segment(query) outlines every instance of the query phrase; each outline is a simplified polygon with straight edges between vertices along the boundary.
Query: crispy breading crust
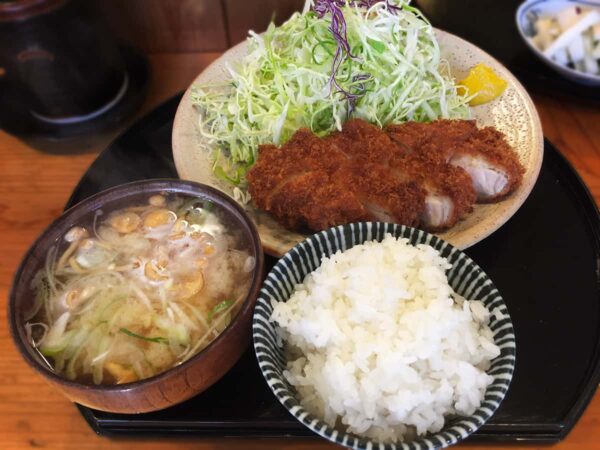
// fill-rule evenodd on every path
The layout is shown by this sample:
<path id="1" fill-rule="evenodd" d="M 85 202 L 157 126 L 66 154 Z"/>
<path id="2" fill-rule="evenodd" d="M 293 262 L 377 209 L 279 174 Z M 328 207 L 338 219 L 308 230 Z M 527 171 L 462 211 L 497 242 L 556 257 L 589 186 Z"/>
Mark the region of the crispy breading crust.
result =
<path id="1" fill-rule="evenodd" d="M 405 124 L 387 126 L 386 132 L 360 119 L 351 119 L 344 126 L 342 132 L 336 132 L 325 138 L 319 138 L 306 129 L 298 130 L 284 146 L 264 145 L 260 147 L 258 161 L 247 174 L 250 194 L 257 207 L 269 212 L 285 227 L 299 231 L 320 230 L 335 225 L 364 220 L 386 220 L 413 226 L 419 226 L 427 195 L 441 196 L 450 200 L 452 207 L 448 221 L 437 228 L 428 227 L 432 231 L 440 231 L 453 225 L 471 211 L 476 198 L 472 180 L 465 170 L 447 163 L 456 155 L 473 154 L 506 171 L 510 181 L 502 196 L 506 195 L 520 183 L 524 170 L 501 133 L 492 128 L 477 129 L 474 121 L 441 120 L 426 124 L 411 122 Z"/>
<path id="2" fill-rule="evenodd" d="M 439 162 L 445 161 L 451 151 L 458 145 L 466 141 L 474 135 L 477 131 L 477 127 L 475 121 L 471 120 L 447 120 L 443 119 L 427 123 L 413 122 L 409 122 L 402 124 L 393 124 L 389 125 L 385 128 L 385 132 L 389 135 L 391 139 L 401 146 L 406 153 L 417 152 L 421 154 L 428 150 L 426 153 L 430 153 L 429 157 Z"/>
<path id="3" fill-rule="evenodd" d="M 247 174 L 249 191 L 256 206 L 269 212 L 285 227 L 299 231 L 324 229 L 330 226 L 364 220 L 380 220 L 384 218 L 416 227 L 423 210 L 425 191 L 413 182 L 400 180 L 381 164 L 369 163 L 368 158 L 376 160 L 377 155 L 386 154 L 386 148 L 393 144 L 389 138 L 377 128 L 365 123 L 364 131 L 372 132 L 368 139 L 364 137 L 358 138 L 340 133 L 322 140 L 305 130 L 299 130 L 281 149 L 269 145 L 260 147 L 258 161 Z"/>
<path id="4" fill-rule="evenodd" d="M 355 159 L 363 160 L 374 165 L 391 167 L 395 178 L 421 187 L 427 193 L 448 197 L 454 206 L 447 222 L 442 226 L 428 229 L 438 231 L 449 228 L 471 211 L 476 198 L 470 177 L 462 168 L 450 166 L 441 157 L 435 158 L 415 152 L 407 151 L 407 147 L 393 140 L 390 134 L 383 133 L 380 128 L 359 119 L 351 119 L 343 126 L 343 132 L 331 137 L 340 146 L 344 143 L 347 148 L 341 149 Z M 477 130 L 473 121 L 458 122 L 452 121 L 441 121 L 432 127 L 433 131 L 428 131 L 431 124 L 411 123 L 402 126 L 410 130 L 413 142 L 423 137 L 422 142 L 435 137 L 435 134 L 441 134 L 445 128 L 451 128 L 448 133 L 450 138 L 459 142 L 468 138 L 473 130 Z M 422 212 L 421 202 L 414 207 Z M 410 224 L 403 220 L 403 224 Z"/>
<path id="5" fill-rule="evenodd" d="M 478 129 L 474 121 L 458 120 L 438 120 L 430 123 L 423 123 L 409 122 L 404 124 L 392 125 L 387 126 L 385 130 L 394 142 L 402 146 L 406 154 L 417 154 L 433 163 L 440 163 L 451 162 L 462 155 L 470 155 L 477 158 L 483 158 L 489 166 L 496 168 L 507 176 L 507 186 L 500 192 L 490 197 L 480 197 L 477 201 L 487 203 L 501 200 L 511 193 L 520 185 L 524 173 L 524 169 L 512 148 L 508 143 L 502 133 L 491 127 Z"/>
<path id="6" fill-rule="evenodd" d="M 426 192 L 423 188 L 413 181 L 404 181 L 395 176 L 387 167 L 379 164 L 369 163 L 360 159 L 356 159 L 333 174 L 337 180 L 342 181 L 347 185 L 351 184 L 353 190 L 368 212 L 364 220 L 375 220 L 399 223 L 410 226 L 418 226 L 423 210 Z"/>
<path id="7" fill-rule="evenodd" d="M 284 187 L 276 192 L 272 197 L 268 211 L 283 225 L 287 228 L 300 231 L 325 229 L 331 226 L 363 220 L 367 217 L 367 212 L 354 193 L 344 188 L 343 184 L 335 182 L 325 171 L 315 170 L 298 176 L 286 182 Z"/>
<path id="8" fill-rule="evenodd" d="M 246 178 L 248 182 L 250 194 L 259 208 L 269 211 L 271 210 L 272 196 L 284 187 L 291 178 L 312 171 L 324 171 L 327 175 L 336 170 L 347 156 L 333 148 L 323 152 L 323 141 L 307 130 L 302 129 L 297 131 L 289 142 L 280 148 L 270 145 L 262 145 L 259 149 L 259 160 L 247 174 Z"/>

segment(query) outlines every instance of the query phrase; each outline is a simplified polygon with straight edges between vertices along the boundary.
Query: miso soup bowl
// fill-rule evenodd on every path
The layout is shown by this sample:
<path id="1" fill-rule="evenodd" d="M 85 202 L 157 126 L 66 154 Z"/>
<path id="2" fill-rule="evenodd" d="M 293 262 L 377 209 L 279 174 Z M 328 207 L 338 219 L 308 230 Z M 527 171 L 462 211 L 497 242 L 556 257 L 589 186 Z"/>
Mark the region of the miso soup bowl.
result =
<path id="1" fill-rule="evenodd" d="M 159 410 L 182 402 L 204 391 L 220 379 L 238 360 L 250 342 L 252 313 L 263 277 L 264 256 L 257 230 L 240 205 L 224 194 L 208 186 L 182 180 L 145 180 L 115 187 L 94 195 L 69 209 L 46 229 L 27 252 L 17 271 L 10 294 L 8 312 L 11 334 L 18 349 L 27 363 L 70 400 L 85 406 L 104 411 L 122 413 L 139 413 Z M 240 309 L 225 330 L 203 350 L 185 362 L 155 376 L 140 381 L 116 385 L 97 385 L 68 380 L 54 372 L 27 339 L 25 328 L 25 313 L 30 310 L 34 297 L 34 291 L 31 286 L 33 277 L 43 267 L 47 253 L 70 228 L 84 222 L 97 210 L 112 211 L 136 202 L 141 202 L 158 193 L 171 193 L 196 197 L 213 202 L 215 210 L 222 216 L 238 236 L 240 243 L 256 261 L 251 277 L 249 292 Z"/>

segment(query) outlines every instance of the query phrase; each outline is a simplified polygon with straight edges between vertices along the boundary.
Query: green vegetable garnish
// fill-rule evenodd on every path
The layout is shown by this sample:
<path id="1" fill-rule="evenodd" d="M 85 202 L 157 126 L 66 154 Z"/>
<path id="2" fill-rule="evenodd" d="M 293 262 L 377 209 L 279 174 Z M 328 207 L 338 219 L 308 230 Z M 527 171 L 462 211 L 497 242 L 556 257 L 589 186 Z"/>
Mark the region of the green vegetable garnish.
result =
<path id="1" fill-rule="evenodd" d="M 155 343 L 158 343 L 168 345 L 169 343 L 168 339 L 167 339 L 163 337 L 151 337 L 153 338 L 143 336 L 135 333 L 125 328 L 120 328 L 119 331 L 131 337 Z"/>
<path id="2" fill-rule="evenodd" d="M 221 302 L 212 308 L 207 317 L 209 322 L 210 322 L 215 315 L 220 313 L 224 311 L 230 307 L 234 302 L 233 300 L 226 300 Z"/>
<path id="3" fill-rule="evenodd" d="M 382 53 L 385 51 L 385 44 L 382 42 L 370 39 L 367 39 L 368 43 L 370 44 L 372 48 L 376 50 L 377 52 Z"/>
<path id="4" fill-rule="evenodd" d="M 200 132 L 209 145 L 214 148 L 213 171 L 216 177 L 242 189 L 246 189 L 245 174 L 257 159 L 259 145 L 268 143 L 283 144 L 300 128 L 305 127 L 321 137 L 339 129 L 349 117 L 360 118 L 380 126 L 412 120 L 425 122 L 440 118 L 459 119 L 469 118 L 468 96 L 459 94 L 455 82 L 450 76 L 447 62 L 442 60 L 434 29 L 418 10 L 409 6 L 407 0 L 394 0 L 375 2 L 325 2 L 316 0 L 307 3 L 304 13 L 296 13 L 281 26 L 270 25 L 264 35 L 250 34 L 248 54 L 240 63 L 228 67 L 230 80 L 210 85 L 198 85 L 193 88 L 192 100 L 200 113 Z M 344 35 L 333 36 L 332 31 L 344 18 Z M 309 9 L 320 5 L 319 13 Z"/>
<path id="5" fill-rule="evenodd" d="M 201 224 L 205 221 L 211 211 L 213 210 L 214 206 L 213 202 L 207 200 L 201 201 L 203 200 L 194 199 L 185 203 L 180 207 L 178 215 L 183 216 L 187 220 L 192 223 Z"/>

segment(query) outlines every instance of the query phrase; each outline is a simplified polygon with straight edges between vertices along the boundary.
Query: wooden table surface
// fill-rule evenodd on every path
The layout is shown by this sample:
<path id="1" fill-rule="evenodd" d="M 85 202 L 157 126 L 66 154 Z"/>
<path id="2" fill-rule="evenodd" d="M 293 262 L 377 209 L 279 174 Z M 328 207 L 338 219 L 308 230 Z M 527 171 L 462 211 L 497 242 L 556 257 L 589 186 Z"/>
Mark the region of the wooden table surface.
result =
<path id="1" fill-rule="evenodd" d="M 336 448 L 318 439 L 288 440 L 197 439 L 189 440 L 141 439 L 111 440 L 95 435 L 73 405 L 52 389 L 21 360 L 9 335 L 5 304 L 0 311 L 0 449 L 13 450 L 37 447 L 52 449 L 189 449 L 262 448 L 267 449 Z M 65 155 L 43 153 L 18 139 L 0 130 L 0 233 L 1 247 L 0 270 L 0 298 L 6 302 L 13 274 L 22 256 L 33 240 L 53 219 L 59 216 L 75 185 L 96 156 L 117 134 L 119 130 L 80 144 L 84 151 Z M 600 202 L 600 108 L 595 105 L 534 92 L 534 99 L 542 119 L 545 134 L 575 166 L 591 190 L 596 200 Z M 187 86 L 200 71 L 219 54 L 156 54 L 152 56 L 153 78 L 147 99 L 137 118 Z M 600 449 L 600 393 L 594 399 L 569 436 L 553 448 L 564 450 Z M 485 447 L 466 444 L 471 450 Z M 515 446 L 492 446 L 498 450 Z"/>

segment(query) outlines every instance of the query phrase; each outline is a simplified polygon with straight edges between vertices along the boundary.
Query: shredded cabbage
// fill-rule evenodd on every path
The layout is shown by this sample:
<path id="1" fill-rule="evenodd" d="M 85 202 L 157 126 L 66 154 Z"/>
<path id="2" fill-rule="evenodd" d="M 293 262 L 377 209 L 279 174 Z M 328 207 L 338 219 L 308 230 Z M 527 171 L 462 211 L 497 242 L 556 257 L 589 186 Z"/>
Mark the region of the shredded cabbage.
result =
<path id="1" fill-rule="evenodd" d="M 311 9 L 309 0 L 303 13 L 296 13 L 280 27 L 271 24 L 262 36 L 250 31 L 248 55 L 235 67 L 227 67 L 231 78 L 220 84 L 194 86 L 192 100 L 200 112 L 200 133 L 214 149 L 214 169 L 215 176 L 245 189 L 245 172 L 255 163 L 259 145 L 267 143 L 284 144 L 298 128 L 306 127 L 321 136 L 340 128 L 349 116 L 361 118 L 380 126 L 407 121 L 429 121 L 439 118 L 465 118 L 469 117 L 468 98 L 458 93 L 447 64 L 441 58 L 439 46 L 432 27 L 417 9 L 410 6 L 407 0 L 368 2 L 369 8 L 361 7 L 366 2 L 325 2 L 342 11 L 345 24 L 344 46 L 349 49 L 339 61 L 334 59 L 340 40 L 340 34 L 332 32 L 332 15 L 320 9 L 321 15 Z"/>

